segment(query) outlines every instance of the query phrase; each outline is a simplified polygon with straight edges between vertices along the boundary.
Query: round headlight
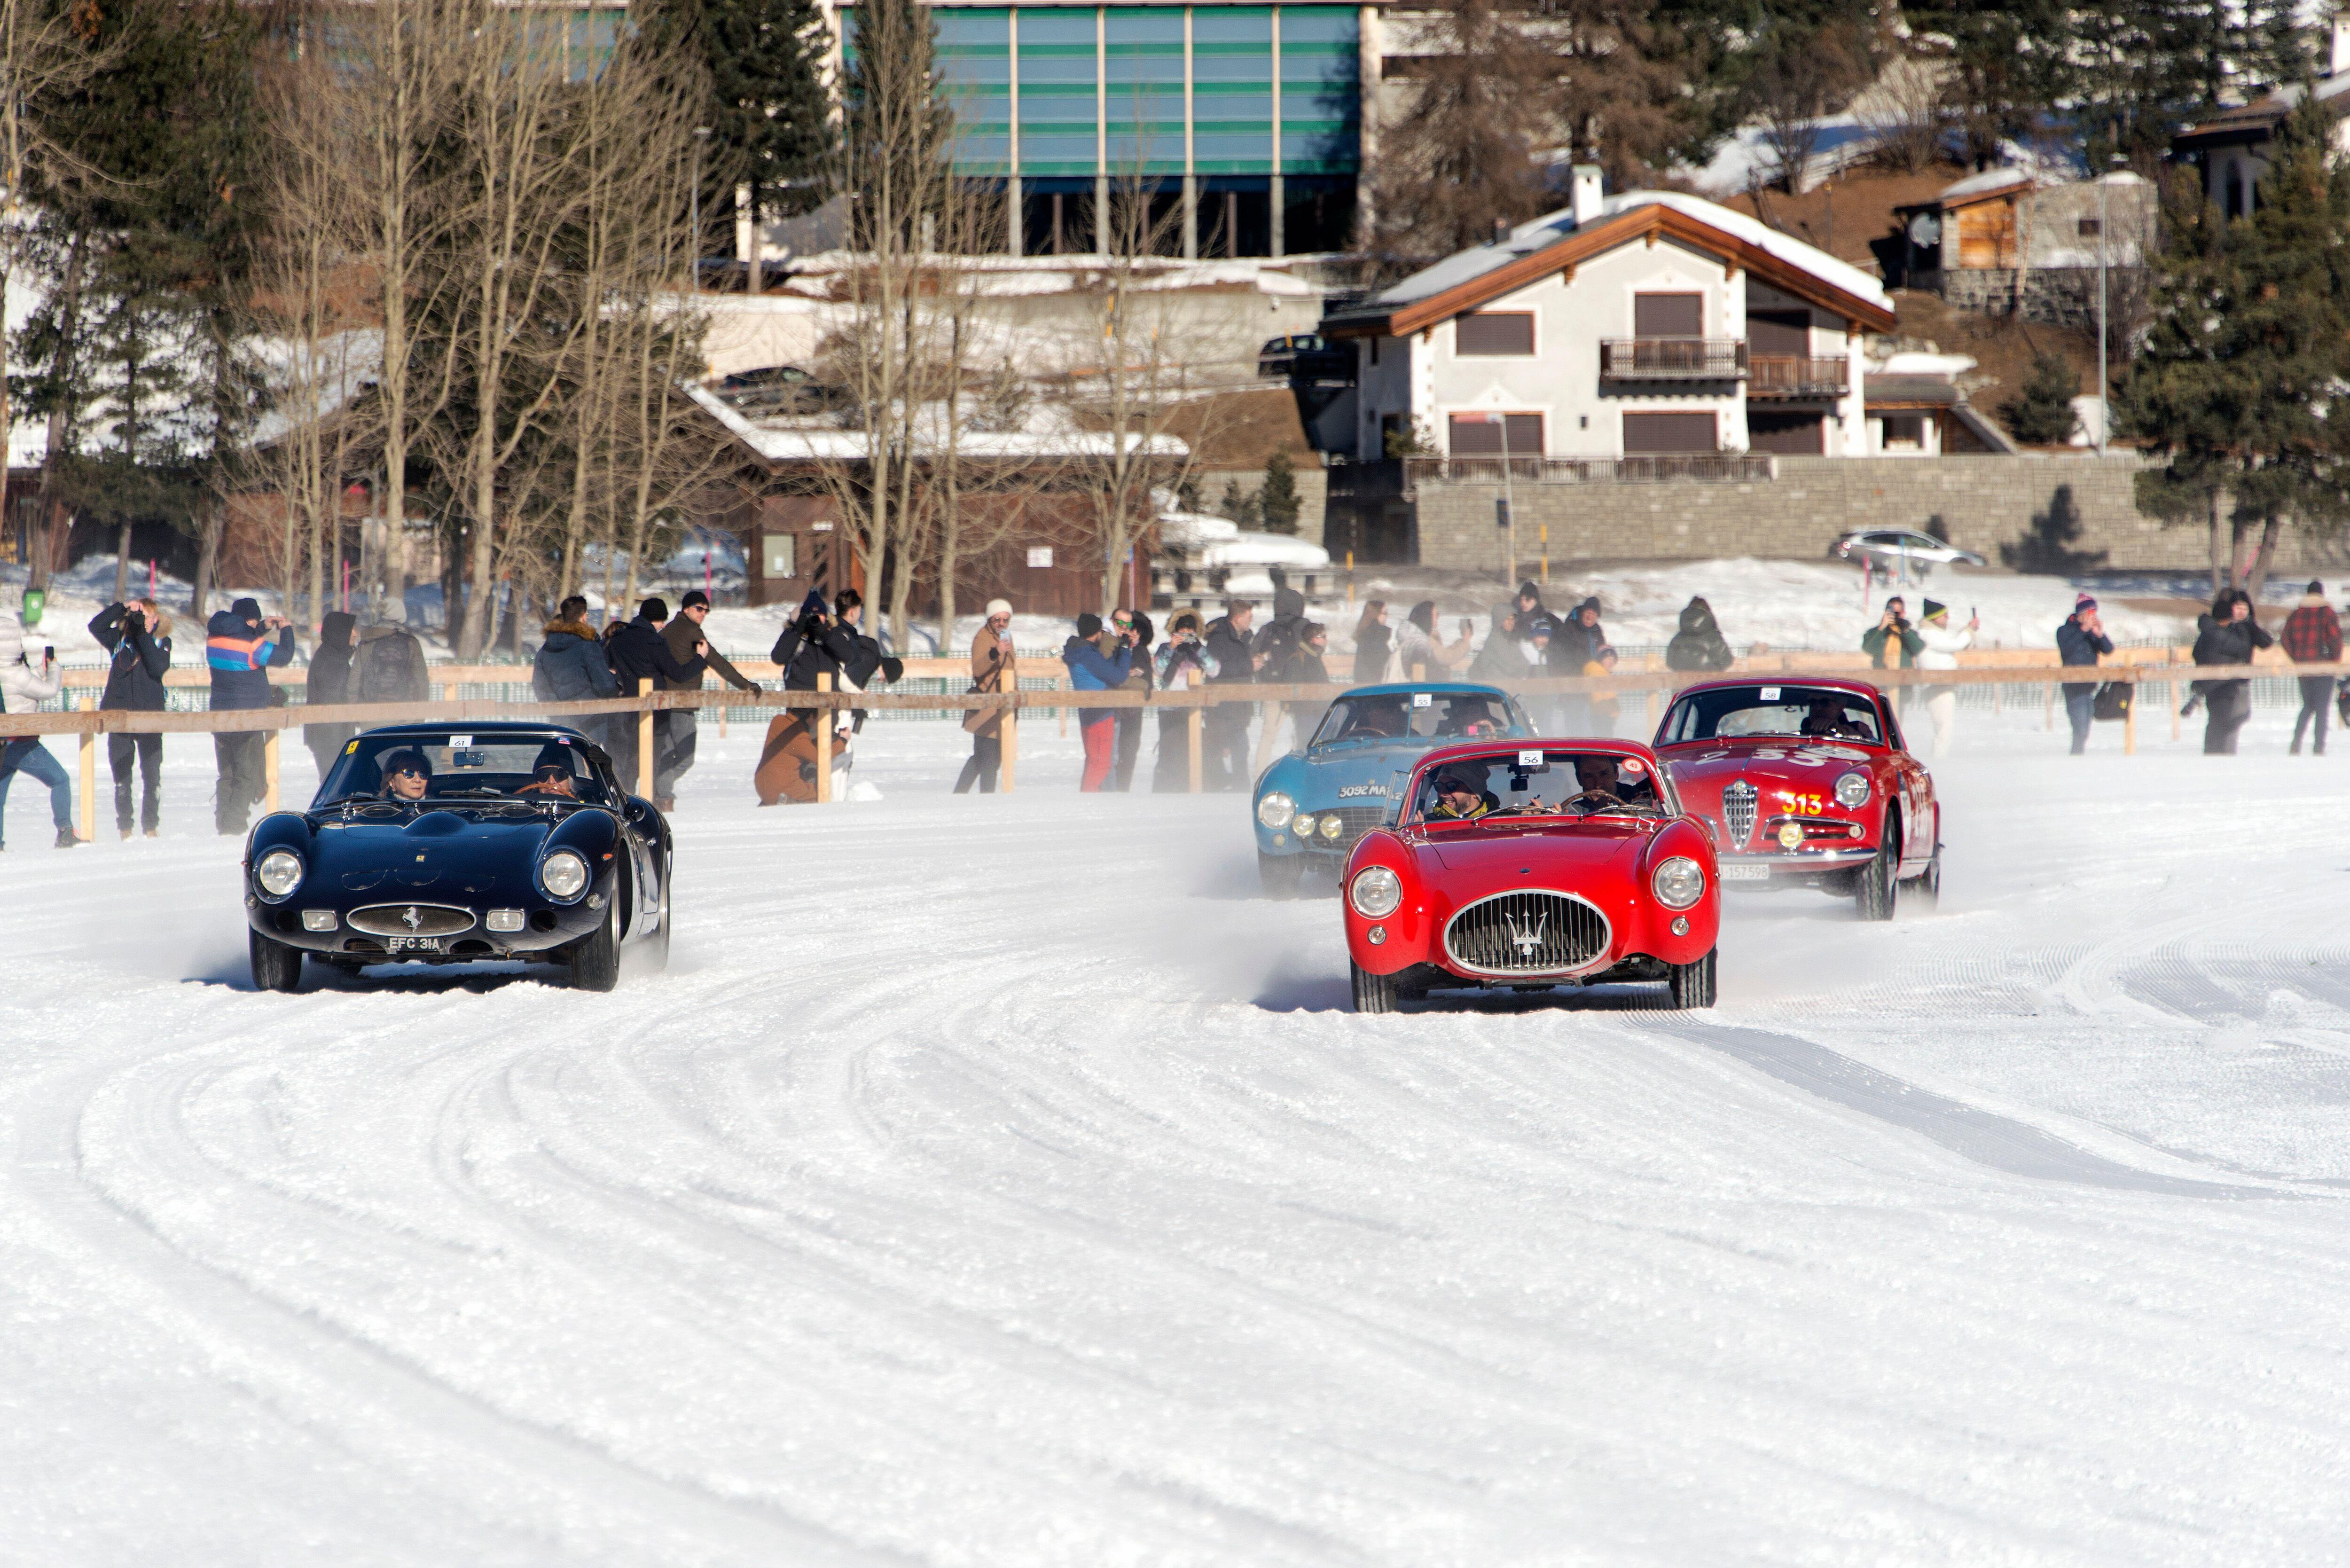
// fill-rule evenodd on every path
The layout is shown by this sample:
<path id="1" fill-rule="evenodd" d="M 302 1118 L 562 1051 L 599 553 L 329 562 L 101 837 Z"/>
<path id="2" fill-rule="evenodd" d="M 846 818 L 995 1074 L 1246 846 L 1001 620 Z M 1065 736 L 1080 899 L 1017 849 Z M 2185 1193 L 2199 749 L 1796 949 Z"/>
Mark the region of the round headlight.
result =
<path id="1" fill-rule="evenodd" d="M 271 898 L 281 898 L 291 893 L 302 880 L 304 869 L 302 859 L 291 850 L 277 847 L 264 855 L 255 868 L 255 878 L 261 890 Z"/>
<path id="2" fill-rule="evenodd" d="M 1316 825 L 1316 819 L 1308 813 L 1299 813 L 1290 820 L 1290 827 L 1301 840 L 1310 837 Z"/>
<path id="3" fill-rule="evenodd" d="M 1260 800 L 1256 811 L 1258 820 L 1267 830 L 1279 831 L 1287 826 L 1295 812 L 1295 801 L 1282 792 L 1274 791 L 1267 794 Z"/>
<path id="4" fill-rule="evenodd" d="M 589 877 L 588 867 L 582 857 L 569 849 L 559 849 L 545 857 L 540 868 L 540 880 L 546 892 L 555 898 L 567 901 L 577 898 L 587 888 Z"/>
<path id="5" fill-rule="evenodd" d="M 1678 910 L 1690 908 L 1701 898 L 1705 888 L 1704 875 L 1699 864 L 1688 857 L 1675 856 L 1663 860 L 1652 876 L 1652 888 L 1658 900 L 1668 908 Z"/>
<path id="6" fill-rule="evenodd" d="M 1359 872 L 1350 884 L 1349 896 L 1350 904 L 1357 913 L 1367 919 L 1380 919 L 1393 913 L 1400 905 L 1401 890 L 1399 878 L 1392 869 L 1383 866 L 1371 866 Z"/>
<path id="7" fill-rule="evenodd" d="M 1319 833 L 1324 839 L 1333 841 L 1338 839 L 1344 831 L 1344 823 L 1335 812 L 1326 814 L 1320 819 Z"/>
<path id="8" fill-rule="evenodd" d="M 1846 807 L 1856 808 L 1866 804 L 1870 797 L 1871 786 L 1868 775 L 1860 772 L 1851 772 L 1841 776 L 1836 782 L 1834 792 L 1836 799 Z"/>

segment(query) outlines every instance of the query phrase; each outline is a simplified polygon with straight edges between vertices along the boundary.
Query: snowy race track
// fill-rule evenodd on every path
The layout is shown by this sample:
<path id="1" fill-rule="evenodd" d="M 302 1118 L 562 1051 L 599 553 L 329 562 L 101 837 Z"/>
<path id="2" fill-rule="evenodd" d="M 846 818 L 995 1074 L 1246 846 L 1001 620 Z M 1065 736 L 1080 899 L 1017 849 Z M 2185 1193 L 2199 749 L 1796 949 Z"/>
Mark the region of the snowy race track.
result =
<path id="1" fill-rule="evenodd" d="M 950 798 L 951 727 L 889 725 L 868 735 L 883 801 L 816 812 L 749 809 L 746 737 L 708 741 L 680 814 L 681 921 L 672 972 L 596 998 L 522 977 L 406 976 L 276 998 L 246 989 L 233 844 L 204 834 L 205 757 L 175 739 L 163 841 L 50 852 L 24 797 L 0 871 L 0 1086 L 11 1142 L 0 1201 L 0 1562 L 54 1564 L 2320 1563 L 2350 1558 L 2350 934 L 2340 761 L 2183 754 L 2066 761 L 2034 725 L 1939 768 L 1953 821 L 1944 912 L 1869 929 L 1811 894 L 1742 903 L 1725 936 L 1721 1009 L 1669 1015 L 1630 991 L 1370 1019 L 1351 1016 L 1333 907 L 1260 899 L 1235 800 L 1074 796 L 1066 746 L 1039 735 L 1012 799 Z"/>

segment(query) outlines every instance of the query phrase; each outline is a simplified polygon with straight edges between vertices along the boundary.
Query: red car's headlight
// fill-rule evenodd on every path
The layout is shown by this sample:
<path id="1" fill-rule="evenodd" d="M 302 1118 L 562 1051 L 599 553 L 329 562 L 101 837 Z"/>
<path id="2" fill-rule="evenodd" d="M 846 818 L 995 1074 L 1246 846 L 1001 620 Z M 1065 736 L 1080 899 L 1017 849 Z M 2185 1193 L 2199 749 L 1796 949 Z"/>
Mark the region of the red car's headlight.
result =
<path id="1" fill-rule="evenodd" d="M 1652 876 L 1652 889 L 1659 901 L 1666 907 L 1677 910 L 1687 909 L 1698 902 L 1704 893 L 1705 878 L 1701 867 L 1689 857 L 1672 856 L 1660 863 Z"/>
<path id="2" fill-rule="evenodd" d="M 1357 873 L 1349 886 L 1348 896 L 1352 908 L 1364 918 L 1377 919 L 1392 914 L 1399 906 L 1401 899 L 1400 878 L 1388 867 L 1373 865 Z"/>

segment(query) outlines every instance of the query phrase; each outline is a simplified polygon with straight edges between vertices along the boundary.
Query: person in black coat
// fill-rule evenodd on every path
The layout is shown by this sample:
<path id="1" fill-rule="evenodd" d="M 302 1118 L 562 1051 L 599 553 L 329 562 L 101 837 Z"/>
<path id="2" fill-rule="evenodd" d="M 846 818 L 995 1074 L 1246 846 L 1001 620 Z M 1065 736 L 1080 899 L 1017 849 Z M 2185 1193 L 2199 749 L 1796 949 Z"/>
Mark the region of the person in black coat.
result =
<path id="1" fill-rule="evenodd" d="M 1249 783 L 1248 729 L 1255 711 L 1253 703 L 1234 701 L 1206 709 L 1203 725 L 1203 787 L 1211 792 L 1244 789 Z M 1215 672 L 1208 678 L 1211 685 L 1253 683 L 1261 668 L 1251 640 L 1255 606 L 1249 600 L 1227 600 L 1227 614 L 1210 623 L 1203 637 L 1203 649 Z"/>
<path id="2" fill-rule="evenodd" d="M 1678 630 L 1666 648 L 1666 664 L 1669 670 L 1688 672 L 1727 670 L 1735 659 L 1721 630 L 1709 603 L 1702 597 L 1693 597 L 1679 614 Z"/>
<path id="3" fill-rule="evenodd" d="M 306 707 L 339 705 L 349 702 L 353 656 L 357 646 L 358 618 L 347 612 L 332 611 L 322 616 L 319 640 L 311 654 L 307 673 L 304 701 Z M 304 725 L 303 735 L 323 782 L 338 759 L 343 746 L 359 727 L 352 723 L 316 723 Z"/>
<path id="4" fill-rule="evenodd" d="M 2054 639 L 2063 667 L 2094 668 L 2101 656 L 2113 654 L 2116 647 L 2103 628 L 2097 601 L 2085 592 L 2077 597 L 2074 611 L 2057 629 Z M 2094 702 L 2097 686 L 2093 682 L 2065 682 L 2061 689 L 2072 733 L 2072 755 L 2085 754 L 2094 716 Z"/>
<path id="5" fill-rule="evenodd" d="M 2216 597 L 2211 611 L 2199 618 L 2199 635 L 2191 655 L 2196 665 L 2249 665 L 2256 649 L 2271 646 L 2274 639 L 2253 619 L 2251 600 L 2242 589 L 2227 589 Z M 2195 682 L 2195 690 L 2207 704 L 2207 725 L 2203 749 L 2206 754 L 2236 754 L 2238 733 L 2249 717 L 2251 709 L 2248 680 L 2234 679 Z"/>
<path id="6" fill-rule="evenodd" d="M 164 711 L 169 703 L 164 680 L 172 660 L 171 619 L 151 599 L 109 605 L 88 624 L 92 636 L 111 658 L 100 711 Z M 134 772 L 142 784 L 139 821 L 147 837 L 159 836 L 161 734 L 114 732 L 108 736 L 109 762 L 114 784 L 118 827 L 123 840 L 133 836 L 131 794 Z"/>
<path id="7" fill-rule="evenodd" d="M 1130 794 L 1148 715 L 1145 708 L 1115 710 L 1118 733 L 1112 790 Z M 1130 628 L 1135 634 L 1135 657 L 1126 685 L 1149 692 L 1154 685 L 1152 655 L 1156 627 L 1146 612 L 1118 610 L 1113 618 L 1113 628 L 1122 633 Z"/>
<path id="8" fill-rule="evenodd" d="M 642 600 L 638 617 L 612 631 L 605 649 L 623 696 L 637 696 L 646 680 L 653 680 L 657 691 L 661 680 L 697 685 L 706 666 L 707 642 L 696 641 L 692 657 L 681 661 L 672 652 L 660 628 L 670 618 L 668 603 L 657 596 Z M 622 714 L 608 733 L 614 744 L 608 747 L 624 785 L 633 790 L 638 781 L 638 723 L 629 722 L 629 715 Z"/>
<path id="9" fill-rule="evenodd" d="M 832 688 L 837 691 L 843 671 L 861 660 L 856 635 L 835 619 L 822 595 L 811 589 L 794 618 L 785 626 L 771 651 L 771 658 L 785 672 L 785 690 L 814 691 L 819 675 L 830 676 Z"/>

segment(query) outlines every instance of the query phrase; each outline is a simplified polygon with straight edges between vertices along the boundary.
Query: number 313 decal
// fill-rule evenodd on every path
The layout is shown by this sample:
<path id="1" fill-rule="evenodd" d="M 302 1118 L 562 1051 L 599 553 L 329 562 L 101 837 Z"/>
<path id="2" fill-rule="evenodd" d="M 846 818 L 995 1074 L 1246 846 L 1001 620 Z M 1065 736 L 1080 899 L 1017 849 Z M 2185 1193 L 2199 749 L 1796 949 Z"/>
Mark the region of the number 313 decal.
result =
<path id="1" fill-rule="evenodd" d="M 1788 791 L 1777 791 L 1776 796 L 1789 811 L 1816 815 L 1825 813 L 1824 796 L 1816 794 L 1804 794 Z"/>

